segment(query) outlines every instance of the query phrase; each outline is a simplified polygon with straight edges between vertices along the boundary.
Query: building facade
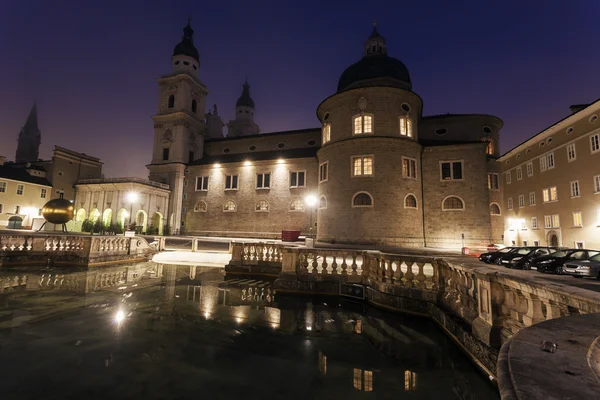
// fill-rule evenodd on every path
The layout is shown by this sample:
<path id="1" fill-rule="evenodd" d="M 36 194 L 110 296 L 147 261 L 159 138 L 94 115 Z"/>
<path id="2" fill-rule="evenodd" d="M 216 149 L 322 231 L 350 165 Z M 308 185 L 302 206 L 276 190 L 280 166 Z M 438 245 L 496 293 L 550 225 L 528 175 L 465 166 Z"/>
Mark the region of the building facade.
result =
<path id="1" fill-rule="evenodd" d="M 155 130 L 152 164 L 148 165 L 151 179 L 169 184 L 172 190 L 168 215 L 173 230 L 199 235 L 280 237 L 283 230 L 298 230 L 304 233 L 316 233 L 317 240 L 325 242 L 372 244 L 406 247 L 430 246 L 435 247 L 483 246 L 501 240 L 503 220 L 493 211 L 502 201 L 496 178 L 500 171 L 496 162 L 502 121 L 494 116 L 469 114 L 424 116 L 422 99 L 413 91 L 408 69 L 401 61 L 388 56 L 385 39 L 375 29 L 366 41 L 362 59 L 345 70 L 339 81 L 337 91 L 317 107 L 320 128 L 262 134 L 254 121 L 255 107 L 246 81 L 235 107 L 235 119 L 227 124 L 228 136 L 222 136 L 223 125 L 215 105 L 212 112 L 205 113 L 206 86 L 198 79 L 199 55 L 193 44 L 193 30 L 188 22 L 181 42 L 176 46 L 172 58 L 172 72 L 159 79 L 159 112 L 154 118 Z"/>
<path id="2" fill-rule="evenodd" d="M 499 158 L 497 162 L 501 163 L 505 212 L 503 216 L 505 222 L 504 243 L 510 245 L 548 245 L 578 248 L 600 248 L 600 120 L 600 100 L 588 105 L 580 105 L 571 107 L 572 114 L 522 143 Z"/>

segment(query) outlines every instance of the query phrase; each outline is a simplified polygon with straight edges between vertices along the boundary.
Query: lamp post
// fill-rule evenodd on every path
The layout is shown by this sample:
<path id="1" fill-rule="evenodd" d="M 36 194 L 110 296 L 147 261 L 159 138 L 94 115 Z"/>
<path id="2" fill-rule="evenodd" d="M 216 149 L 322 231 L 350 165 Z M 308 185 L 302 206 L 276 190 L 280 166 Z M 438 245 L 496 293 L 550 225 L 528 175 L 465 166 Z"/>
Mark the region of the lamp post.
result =
<path id="1" fill-rule="evenodd" d="M 133 208 L 133 204 L 138 198 L 138 194 L 135 192 L 130 192 L 128 193 L 127 194 L 127 200 L 130 204 L 129 224 L 129 231 L 131 228 L 132 220 Z"/>
<path id="2" fill-rule="evenodd" d="M 312 233 L 313 229 L 313 225 L 312 220 L 313 209 L 316 204 L 318 200 L 316 196 L 311 194 L 305 197 L 305 202 L 306 204 L 309 208 L 310 218 L 309 235 L 312 239 L 313 235 Z"/>

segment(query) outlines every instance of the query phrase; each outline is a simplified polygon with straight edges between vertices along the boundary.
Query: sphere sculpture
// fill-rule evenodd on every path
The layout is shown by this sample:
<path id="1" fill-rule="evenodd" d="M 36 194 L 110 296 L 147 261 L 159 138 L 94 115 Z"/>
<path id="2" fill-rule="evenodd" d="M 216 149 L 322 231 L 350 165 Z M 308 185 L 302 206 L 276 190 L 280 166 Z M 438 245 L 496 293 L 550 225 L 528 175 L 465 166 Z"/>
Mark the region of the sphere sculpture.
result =
<path id="1" fill-rule="evenodd" d="M 62 225 L 63 232 L 67 232 L 66 223 L 72 220 L 74 216 L 74 206 L 70 201 L 63 198 L 63 194 L 61 192 L 60 198 L 48 201 L 42 208 L 42 215 L 45 220 L 44 224 L 40 227 L 38 231 L 42 229 L 47 222 Z"/>

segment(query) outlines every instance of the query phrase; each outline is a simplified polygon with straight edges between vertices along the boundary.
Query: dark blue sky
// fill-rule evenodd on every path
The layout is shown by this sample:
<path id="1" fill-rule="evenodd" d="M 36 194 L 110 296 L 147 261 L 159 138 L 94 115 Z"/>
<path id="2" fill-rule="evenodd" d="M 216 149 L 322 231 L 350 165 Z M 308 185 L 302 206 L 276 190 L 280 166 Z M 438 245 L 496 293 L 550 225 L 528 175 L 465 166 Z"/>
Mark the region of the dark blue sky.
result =
<path id="1" fill-rule="evenodd" d="M 319 126 L 314 111 L 320 102 L 334 92 L 342 70 L 361 57 L 362 45 L 371 30 L 372 20 L 377 20 L 378 30 L 387 40 L 389 54 L 405 62 L 411 74 L 413 89 L 424 99 L 424 114 L 453 113 L 490 113 L 503 119 L 505 124 L 500 136 L 503 152 L 567 115 L 569 104 L 590 102 L 600 97 L 599 2 L 595 0 L 512 0 L 493 2 L 477 0 L 369 1 L 177 1 L 1 0 L 0 11 L 0 154 L 13 159 L 19 130 L 24 123 L 33 100 L 37 99 L 42 141 L 41 156 L 48 159 L 55 144 L 102 158 L 106 176 L 148 176 L 144 166 L 150 161 L 153 136 L 151 116 L 158 106 L 156 78 L 170 71 L 170 59 L 174 45 L 180 40 L 187 17 L 191 13 L 196 47 L 200 53 L 200 78 L 210 90 L 207 105 L 217 104 L 225 122 L 233 117 L 233 108 L 247 74 L 257 108 L 256 120 L 263 132 Z"/>

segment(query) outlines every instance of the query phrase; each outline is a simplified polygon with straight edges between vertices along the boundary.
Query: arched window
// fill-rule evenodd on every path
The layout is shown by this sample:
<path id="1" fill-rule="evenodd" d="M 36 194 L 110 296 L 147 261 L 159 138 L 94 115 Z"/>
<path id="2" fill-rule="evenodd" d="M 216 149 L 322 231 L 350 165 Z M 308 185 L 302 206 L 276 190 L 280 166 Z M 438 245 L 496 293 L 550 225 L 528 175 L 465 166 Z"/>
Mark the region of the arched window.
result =
<path id="1" fill-rule="evenodd" d="M 490 206 L 490 214 L 493 215 L 500 215 L 501 213 L 499 205 L 496 203 L 491 203 Z"/>
<path id="2" fill-rule="evenodd" d="M 325 196 L 321 196 L 319 200 L 319 209 L 326 209 L 327 207 L 327 200 Z"/>
<path id="3" fill-rule="evenodd" d="M 197 102 L 194 98 L 192 101 L 191 109 L 193 113 L 196 113 L 197 111 Z"/>
<path id="4" fill-rule="evenodd" d="M 206 212 L 207 210 L 207 203 L 204 201 L 203 200 L 199 200 L 194 206 L 194 212 Z"/>
<path id="5" fill-rule="evenodd" d="M 487 145 L 486 150 L 486 154 L 489 155 L 494 155 L 494 144 L 493 140 L 490 140 Z"/>
<path id="6" fill-rule="evenodd" d="M 255 211 L 258 212 L 268 212 L 270 207 L 268 201 L 264 200 L 261 200 L 256 203 Z"/>
<path id="7" fill-rule="evenodd" d="M 352 206 L 355 207 L 372 207 L 373 205 L 373 199 L 371 195 L 369 193 L 365 192 L 359 192 L 354 195 L 352 201 Z"/>
<path id="8" fill-rule="evenodd" d="M 416 197 L 412 194 L 407 194 L 404 200 L 404 207 L 407 208 L 417 208 L 417 201 Z"/>
<path id="9" fill-rule="evenodd" d="M 448 196 L 443 200 L 442 205 L 442 209 L 443 211 L 450 210 L 463 210 L 465 209 L 464 202 L 461 198 L 454 196 Z"/>
<path id="10" fill-rule="evenodd" d="M 331 124 L 327 123 L 326 122 L 323 126 L 322 131 L 322 144 L 325 144 L 331 140 Z"/>
<path id="11" fill-rule="evenodd" d="M 412 126 L 412 121 L 408 116 L 404 116 L 399 118 L 400 128 L 400 135 L 402 136 L 413 137 Z"/>
<path id="12" fill-rule="evenodd" d="M 293 200 L 290 204 L 290 211 L 302 212 L 305 211 L 305 205 L 303 200 L 301 199 L 295 199 L 297 200 Z"/>
<path id="13" fill-rule="evenodd" d="M 223 207 L 223 211 L 226 212 L 235 212 L 237 209 L 236 203 L 235 202 L 231 200 L 227 200 L 224 204 Z"/>
<path id="14" fill-rule="evenodd" d="M 168 108 L 172 108 L 174 107 L 174 103 L 175 99 L 174 95 L 170 95 L 168 99 Z"/>
<path id="15" fill-rule="evenodd" d="M 361 113 L 361 114 L 353 117 L 353 134 L 368 134 L 373 133 L 373 114 L 367 114 Z"/>

